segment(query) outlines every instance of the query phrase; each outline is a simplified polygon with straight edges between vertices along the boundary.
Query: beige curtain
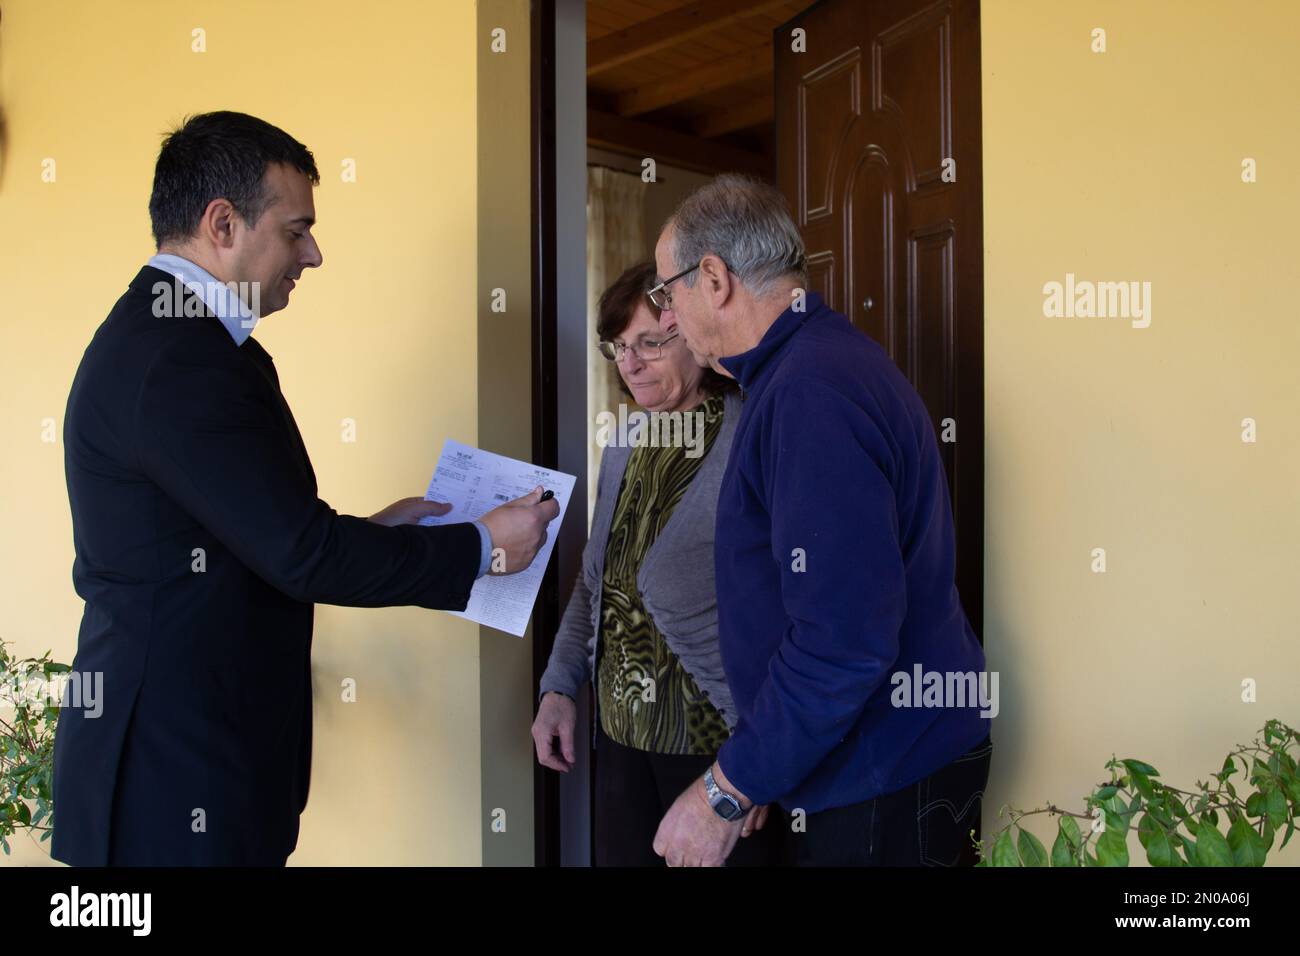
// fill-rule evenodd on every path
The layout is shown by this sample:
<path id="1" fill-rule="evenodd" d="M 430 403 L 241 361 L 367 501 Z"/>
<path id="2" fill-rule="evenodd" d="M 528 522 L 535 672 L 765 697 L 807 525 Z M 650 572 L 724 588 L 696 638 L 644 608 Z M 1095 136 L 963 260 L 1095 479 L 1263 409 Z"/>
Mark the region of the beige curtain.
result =
<path id="1" fill-rule="evenodd" d="M 617 369 L 596 351 L 597 302 L 602 292 L 629 266 L 652 255 L 644 246 L 644 205 L 646 185 L 639 176 L 599 166 L 588 166 L 587 239 L 587 321 L 589 349 L 587 382 L 588 406 L 588 526 L 594 506 L 601 450 L 596 443 L 596 420 L 601 411 L 616 412 L 620 402 L 632 403 L 618 388 Z"/>

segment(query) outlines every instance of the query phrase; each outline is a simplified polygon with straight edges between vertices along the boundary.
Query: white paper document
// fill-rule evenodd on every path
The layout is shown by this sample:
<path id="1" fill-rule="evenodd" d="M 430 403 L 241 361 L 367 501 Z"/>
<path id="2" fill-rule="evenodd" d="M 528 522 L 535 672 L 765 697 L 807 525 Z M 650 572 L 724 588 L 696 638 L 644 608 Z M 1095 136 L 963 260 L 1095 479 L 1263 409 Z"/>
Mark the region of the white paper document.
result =
<path id="1" fill-rule="evenodd" d="M 560 509 L 559 515 L 548 526 L 547 539 L 529 567 L 517 573 L 498 576 L 487 574 L 475 581 L 465 612 L 446 612 L 519 636 L 523 636 L 575 484 L 574 476 L 503 456 L 447 439 L 425 498 L 450 503 L 453 507 L 445 516 L 423 518 L 420 524 L 431 525 L 472 521 L 500 505 L 526 495 L 539 485 L 553 492 Z"/>

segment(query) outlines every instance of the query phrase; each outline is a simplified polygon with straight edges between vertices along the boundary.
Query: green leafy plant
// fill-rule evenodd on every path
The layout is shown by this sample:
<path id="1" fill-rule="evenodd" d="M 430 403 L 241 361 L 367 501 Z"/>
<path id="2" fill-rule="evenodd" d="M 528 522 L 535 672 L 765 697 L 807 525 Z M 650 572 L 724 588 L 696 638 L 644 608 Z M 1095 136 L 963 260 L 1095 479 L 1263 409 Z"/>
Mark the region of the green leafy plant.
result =
<path id="1" fill-rule="evenodd" d="M 1024 812 L 1004 806 L 998 816 L 1008 813 L 1012 822 L 983 841 L 975 841 L 981 856 L 979 866 L 1083 866 L 1124 867 L 1130 863 L 1128 834 L 1134 830 L 1150 864 L 1159 867 L 1208 866 L 1262 866 L 1278 832 L 1285 830 L 1280 846 L 1284 847 L 1294 833 L 1300 804 L 1300 781 L 1292 748 L 1300 745 L 1300 733 L 1275 718 L 1267 722 L 1252 746 L 1239 746 L 1227 755 L 1219 772 L 1190 792 L 1164 784 L 1157 769 L 1142 760 L 1113 758 L 1107 764 L 1111 781 L 1098 785 L 1085 801 L 1085 812 L 1077 813 L 1051 806 Z M 1051 852 L 1021 821 L 1043 813 L 1060 816 L 1058 830 Z M 1240 774 L 1236 785 L 1230 779 Z"/>
<path id="2" fill-rule="evenodd" d="M 9 840 L 19 828 L 38 833 L 42 842 L 52 835 L 53 813 L 51 786 L 55 732 L 60 708 L 52 702 L 48 689 L 57 682 L 57 675 L 71 671 L 69 666 L 52 660 L 48 651 L 38 658 L 17 659 L 11 656 L 7 645 L 0 641 L 0 847 L 7 856 L 11 851 Z"/>

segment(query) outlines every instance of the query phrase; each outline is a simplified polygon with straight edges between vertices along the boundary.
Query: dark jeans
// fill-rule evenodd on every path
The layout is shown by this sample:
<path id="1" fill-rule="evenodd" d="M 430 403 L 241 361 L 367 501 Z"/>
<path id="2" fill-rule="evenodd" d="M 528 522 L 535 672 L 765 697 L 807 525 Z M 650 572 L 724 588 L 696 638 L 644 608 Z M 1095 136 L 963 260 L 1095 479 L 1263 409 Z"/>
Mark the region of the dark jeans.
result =
<path id="1" fill-rule="evenodd" d="M 806 831 L 790 833 L 789 840 L 795 866 L 956 866 L 972 848 L 970 831 L 979 825 L 983 793 L 988 779 L 992 748 L 991 737 L 927 777 L 897 791 L 855 804 L 807 814 Z"/>
<path id="2" fill-rule="evenodd" d="M 665 861 L 654 853 L 652 843 L 662 818 L 683 791 L 713 763 L 714 757 L 705 755 L 673 755 L 652 753 L 627 747 L 612 741 L 597 723 L 596 734 L 595 787 L 594 813 L 597 866 L 663 866 Z M 788 818 L 774 805 L 763 829 L 738 840 L 726 866 L 782 865 Z"/>

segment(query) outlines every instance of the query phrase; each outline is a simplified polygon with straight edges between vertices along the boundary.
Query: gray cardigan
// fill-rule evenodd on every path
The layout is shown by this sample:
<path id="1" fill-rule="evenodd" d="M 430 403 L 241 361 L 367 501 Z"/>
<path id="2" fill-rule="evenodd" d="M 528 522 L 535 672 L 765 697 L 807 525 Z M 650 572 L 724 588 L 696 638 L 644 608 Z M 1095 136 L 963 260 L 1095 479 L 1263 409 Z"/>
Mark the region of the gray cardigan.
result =
<path id="1" fill-rule="evenodd" d="M 714 527 L 720 487 L 741 408 L 741 401 L 734 391 L 726 393 L 721 429 L 692 481 L 648 551 L 637 574 L 637 587 L 652 621 L 688 673 L 731 728 L 736 724 L 735 706 L 720 662 L 714 565 Z M 582 568 L 563 616 L 540 686 L 540 695 L 554 690 L 575 698 L 582 683 L 592 679 L 600 622 L 601 598 L 606 546 L 631 447 L 610 445 L 602 455 L 590 537 L 583 551 Z"/>

